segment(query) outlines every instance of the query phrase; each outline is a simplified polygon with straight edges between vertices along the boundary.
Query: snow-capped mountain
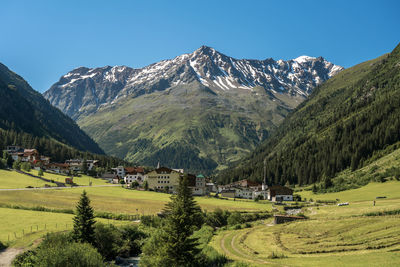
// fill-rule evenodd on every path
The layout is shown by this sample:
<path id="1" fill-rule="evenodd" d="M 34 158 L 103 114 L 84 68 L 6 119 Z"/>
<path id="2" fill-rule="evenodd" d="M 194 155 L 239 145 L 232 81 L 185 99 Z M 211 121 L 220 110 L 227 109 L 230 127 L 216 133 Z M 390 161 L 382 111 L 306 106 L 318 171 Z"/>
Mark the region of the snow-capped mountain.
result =
<path id="1" fill-rule="evenodd" d="M 262 60 L 236 59 L 223 54 L 210 47 L 203 46 L 192 53 L 182 55 L 170 60 L 164 60 L 140 69 L 135 69 L 125 66 L 93 68 L 80 67 L 66 74 L 44 94 L 45 98 L 68 115 L 76 119 L 84 112 L 93 112 L 103 105 L 112 104 L 128 96 L 134 97 L 144 94 L 167 89 L 179 85 L 189 84 L 196 81 L 209 88 L 217 94 L 225 92 L 234 92 L 238 90 L 251 92 L 256 87 L 261 87 L 270 92 L 308 97 L 314 87 L 331 77 L 344 68 L 333 64 L 320 57 L 316 58 L 303 56 L 289 61 L 268 59 Z"/>

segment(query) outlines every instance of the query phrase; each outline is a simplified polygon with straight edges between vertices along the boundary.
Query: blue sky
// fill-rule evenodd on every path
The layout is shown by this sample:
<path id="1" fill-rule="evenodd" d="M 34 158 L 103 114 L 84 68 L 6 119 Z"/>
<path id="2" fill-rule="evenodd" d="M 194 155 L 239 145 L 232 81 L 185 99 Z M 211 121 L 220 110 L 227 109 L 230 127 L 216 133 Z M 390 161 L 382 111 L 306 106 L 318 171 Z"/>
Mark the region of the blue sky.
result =
<path id="1" fill-rule="evenodd" d="M 371 1 L 298 1 L 253 1 L 249 0 L 237 1 L 232 0 L 196 1 L 122 1 L 118 0 L 110 1 L 25 1 L 3 0 L 0 7 L 0 62 L 25 78 L 36 91 L 44 92 L 63 75 L 78 66 L 97 67 L 108 65 L 125 65 L 136 68 L 193 51 L 204 44 L 210 46 L 227 55 L 237 58 L 263 59 L 271 57 L 275 59 L 291 59 L 301 55 L 322 56 L 336 64 L 348 67 L 391 51 L 400 41 L 400 1 L 387 1 L 383 0 Z"/>

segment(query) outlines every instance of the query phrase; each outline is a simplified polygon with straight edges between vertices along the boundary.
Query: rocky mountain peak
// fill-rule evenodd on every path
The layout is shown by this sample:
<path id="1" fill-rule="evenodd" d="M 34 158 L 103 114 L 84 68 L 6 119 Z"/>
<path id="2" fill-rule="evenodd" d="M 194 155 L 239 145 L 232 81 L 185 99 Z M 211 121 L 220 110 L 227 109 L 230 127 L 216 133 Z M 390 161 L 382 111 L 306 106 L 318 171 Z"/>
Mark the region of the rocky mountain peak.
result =
<path id="1" fill-rule="evenodd" d="M 333 64 L 320 57 L 316 58 L 307 56 L 301 56 L 295 59 L 286 61 L 282 60 L 276 61 L 270 58 L 264 60 L 236 59 L 225 55 L 210 47 L 203 45 L 192 53 L 178 56 L 173 59 L 161 61 L 139 69 L 135 69 L 125 66 L 107 66 L 99 68 L 93 68 L 79 67 L 61 77 L 44 95 L 50 102 L 72 117 L 76 119 L 80 113 L 95 110 L 103 105 L 113 104 L 128 96 L 134 97 L 156 91 L 162 91 L 175 86 L 199 82 L 218 94 L 225 92 L 234 92 L 238 90 L 252 92 L 254 87 L 261 87 L 272 93 L 279 93 L 306 97 L 310 94 L 313 88 L 342 70 L 343 68 Z"/>

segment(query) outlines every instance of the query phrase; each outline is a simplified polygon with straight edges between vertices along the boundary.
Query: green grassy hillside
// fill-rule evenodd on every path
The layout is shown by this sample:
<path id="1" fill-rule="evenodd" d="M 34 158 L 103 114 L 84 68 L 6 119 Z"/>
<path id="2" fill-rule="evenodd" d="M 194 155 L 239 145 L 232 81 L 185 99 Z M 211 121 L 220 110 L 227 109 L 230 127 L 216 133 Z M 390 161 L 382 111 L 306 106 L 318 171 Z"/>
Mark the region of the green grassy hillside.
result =
<path id="1" fill-rule="evenodd" d="M 253 94 L 260 94 L 257 98 L 246 92 L 235 91 L 225 92 L 229 97 L 218 95 L 195 81 L 190 85 L 172 87 L 166 91 L 156 92 L 118 102 L 118 105 L 101 109 L 95 114 L 86 117 L 82 117 L 76 122 L 97 141 L 108 154 L 123 157 L 127 160 L 141 164 L 154 166 L 160 161 L 163 165 L 195 171 L 199 171 L 209 173 L 217 167 L 221 169 L 226 168 L 227 164 L 238 160 L 246 155 L 268 136 L 270 131 L 274 129 L 288 113 L 301 100 L 294 97 L 281 100 L 271 95 L 266 94 L 264 90 L 255 90 Z"/>
<path id="2" fill-rule="evenodd" d="M 246 178 L 261 180 L 263 171 L 263 163 L 265 158 L 267 163 L 267 176 L 270 183 L 308 184 L 318 182 L 323 182 L 329 187 L 331 183 L 330 179 L 340 172 L 348 168 L 355 170 L 363 167 L 374 154 L 399 141 L 400 135 L 400 46 L 396 46 L 392 53 L 373 60 L 368 61 L 343 71 L 316 89 L 307 101 L 303 102 L 296 110 L 287 117 L 274 136 L 268 140 L 254 152 L 237 167 L 222 173 L 218 179 L 224 182 Z"/>

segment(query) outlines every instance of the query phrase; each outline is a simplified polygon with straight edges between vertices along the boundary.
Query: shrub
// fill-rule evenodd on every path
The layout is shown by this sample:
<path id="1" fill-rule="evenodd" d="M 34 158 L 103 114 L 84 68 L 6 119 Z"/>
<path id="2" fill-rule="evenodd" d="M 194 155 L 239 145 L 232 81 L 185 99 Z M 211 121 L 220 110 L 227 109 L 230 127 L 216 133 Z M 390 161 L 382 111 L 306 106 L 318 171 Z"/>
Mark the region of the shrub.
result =
<path id="1" fill-rule="evenodd" d="M 273 252 L 267 257 L 270 259 L 276 259 L 285 258 L 288 257 L 283 254 L 284 253 Z"/>
<path id="2" fill-rule="evenodd" d="M 224 210 L 224 211 L 218 208 L 214 212 L 210 212 L 205 214 L 205 223 L 210 226 L 215 228 L 216 227 L 221 227 L 227 225 L 228 222 L 227 221 L 228 217 L 232 214 L 228 211 Z"/>
<path id="3" fill-rule="evenodd" d="M 73 266 L 80 267 L 86 266 L 90 267 L 101 266 L 106 266 L 103 261 L 102 257 L 93 246 L 87 243 L 75 243 L 69 234 L 57 233 L 47 234 L 41 244 L 35 249 L 24 253 L 19 256 L 13 261 L 13 265 L 18 267 L 21 266 L 63 266 Z"/>
<path id="4" fill-rule="evenodd" d="M 147 235 L 143 232 L 135 225 L 125 225 L 127 226 L 123 226 L 118 230 L 120 231 L 122 240 L 124 241 L 119 253 L 122 256 L 136 256 L 140 254 L 146 238 L 147 238 Z"/>
<path id="5" fill-rule="evenodd" d="M 161 218 L 155 216 L 149 215 L 145 215 L 141 216 L 141 224 L 148 227 L 153 227 L 157 228 L 157 227 L 161 226 L 162 223 Z"/>
<path id="6" fill-rule="evenodd" d="M 240 213 L 238 212 L 234 212 L 228 217 L 227 221 L 229 226 L 230 225 L 234 225 L 243 223 L 244 221 Z"/>
<path id="7" fill-rule="evenodd" d="M 100 223 L 96 223 L 94 231 L 94 247 L 96 247 L 99 253 L 107 260 L 111 260 L 115 258 L 119 253 L 119 249 L 122 244 L 122 240 L 121 235 L 117 229 L 112 225 L 107 225 Z"/>
<path id="8" fill-rule="evenodd" d="M 21 169 L 22 169 L 28 172 L 31 170 L 31 166 L 30 163 L 26 162 L 25 162 L 21 164 Z"/>
<path id="9" fill-rule="evenodd" d="M 14 161 L 12 167 L 12 168 L 16 170 L 20 170 L 21 168 L 21 162 L 19 161 Z"/>

